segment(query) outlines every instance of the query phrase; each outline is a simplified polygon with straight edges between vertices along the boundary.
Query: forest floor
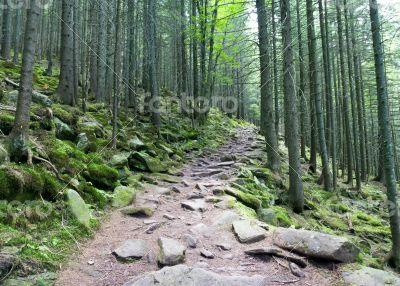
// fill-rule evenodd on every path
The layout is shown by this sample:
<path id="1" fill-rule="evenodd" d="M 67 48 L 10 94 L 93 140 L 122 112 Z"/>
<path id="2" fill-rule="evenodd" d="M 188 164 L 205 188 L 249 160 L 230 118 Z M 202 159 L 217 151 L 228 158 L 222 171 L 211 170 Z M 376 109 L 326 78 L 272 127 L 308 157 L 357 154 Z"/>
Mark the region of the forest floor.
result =
<path id="1" fill-rule="evenodd" d="M 214 196 L 222 189 L 237 178 L 241 166 L 245 165 L 246 160 L 251 160 L 259 157 L 265 146 L 253 127 L 243 127 L 238 129 L 237 135 L 230 139 L 216 151 L 209 152 L 197 157 L 189 153 L 187 163 L 183 168 L 179 178 L 175 183 L 161 182 L 157 185 L 148 185 L 138 196 L 134 205 L 140 207 L 144 205 L 155 210 L 151 217 L 124 216 L 119 209 L 111 211 L 94 238 L 79 244 L 79 250 L 61 270 L 56 285 L 122 285 L 145 273 L 158 270 L 157 257 L 160 251 L 157 242 L 160 237 L 172 238 L 186 246 L 188 242 L 196 248 L 187 247 L 184 264 L 193 267 L 203 268 L 222 275 L 229 276 L 235 275 L 242 276 L 262 275 L 269 285 L 344 285 L 337 264 L 311 260 L 307 260 L 308 265 L 304 270 L 305 277 L 300 279 L 293 275 L 283 260 L 273 259 L 259 259 L 247 255 L 243 252 L 249 248 L 268 247 L 273 245 L 271 231 L 269 230 L 264 240 L 250 244 L 243 244 L 238 241 L 229 223 L 223 220 L 234 212 L 243 217 L 245 211 L 235 208 L 229 209 L 231 196 Z M 144 259 L 126 262 L 117 259 L 113 251 L 128 239 L 143 239 L 150 245 Z M 182 203 L 190 201 L 198 204 L 199 210 L 191 211 L 182 207 Z M 215 258 L 207 259 L 200 252 L 204 249 L 212 253 Z M 225 245 L 230 250 L 222 250 L 221 244 Z M 268 228 L 266 224 L 256 221 L 259 225 Z M 235 161 L 229 160 L 229 156 Z"/>

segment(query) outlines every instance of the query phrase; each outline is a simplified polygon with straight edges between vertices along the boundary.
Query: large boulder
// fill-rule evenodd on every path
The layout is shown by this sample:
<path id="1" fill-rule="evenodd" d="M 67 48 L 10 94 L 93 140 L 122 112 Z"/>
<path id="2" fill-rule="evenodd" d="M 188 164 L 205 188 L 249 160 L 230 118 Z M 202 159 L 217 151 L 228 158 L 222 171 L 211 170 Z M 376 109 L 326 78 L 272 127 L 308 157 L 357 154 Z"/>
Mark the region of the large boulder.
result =
<path id="1" fill-rule="evenodd" d="M 83 225 L 88 228 L 90 227 L 90 221 L 91 215 L 90 210 L 88 206 L 82 198 L 75 190 L 69 189 L 66 192 L 66 199 L 69 207 L 72 214 L 77 220 L 77 221 Z"/>
<path id="2" fill-rule="evenodd" d="M 90 142 L 88 136 L 87 137 L 86 133 L 80 133 L 77 137 L 77 143 L 76 145 L 78 149 L 84 152 L 88 152 L 90 148 Z"/>
<path id="3" fill-rule="evenodd" d="M 149 171 L 153 173 L 166 172 L 168 168 L 164 165 L 162 163 L 158 158 L 154 158 L 144 152 L 133 152 L 130 156 L 128 160 L 129 160 L 129 165 L 131 169 L 139 170 L 144 171 Z"/>
<path id="4" fill-rule="evenodd" d="M 129 148 L 135 150 L 139 150 L 146 146 L 145 145 L 142 140 L 141 140 L 136 136 L 135 136 L 130 139 L 129 139 L 127 143 L 128 143 Z"/>
<path id="5" fill-rule="evenodd" d="M 400 277 L 393 273 L 381 270 L 368 267 L 361 267 L 363 268 L 352 270 L 347 270 L 342 272 L 342 275 L 345 282 L 350 285 L 361 286 L 368 286 L 385 285 L 400 286 Z"/>
<path id="6" fill-rule="evenodd" d="M 160 252 L 158 257 L 158 261 L 160 265 L 165 266 L 171 266 L 179 264 L 184 262 L 185 258 L 185 254 L 186 248 L 180 242 L 173 239 L 167 238 L 159 238 L 158 243 L 160 248 Z"/>
<path id="7" fill-rule="evenodd" d="M 56 128 L 56 137 L 59 139 L 64 140 L 68 140 L 72 141 L 75 140 L 76 136 L 75 132 L 71 129 L 71 127 L 56 117 L 55 116 L 54 121 Z"/>
<path id="8" fill-rule="evenodd" d="M 36 91 L 33 91 L 32 94 L 32 101 L 35 103 L 48 107 L 52 106 L 53 103 L 51 99 L 47 96 Z M 16 102 L 17 100 L 19 91 L 17 90 L 12 90 L 14 91 L 10 91 L 6 96 L 7 100 L 12 102 Z"/>
<path id="9" fill-rule="evenodd" d="M 128 159 L 131 153 L 127 152 L 122 152 L 124 153 L 120 153 L 113 156 L 110 161 L 110 166 L 116 168 L 122 168 L 128 165 Z"/>
<path id="10" fill-rule="evenodd" d="M 356 261 L 358 255 L 360 251 L 353 243 L 346 238 L 326 234 L 312 231 L 291 229 L 278 228 L 275 231 L 273 236 L 274 244 L 283 248 L 309 257 L 347 263 Z"/>
<path id="11" fill-rule="evenodd" d="M 54 285 L 55 281 L 57 278 L 57 274 L 53 272 L 44 272 L 44 273 L 32 275 L 25 277 L 12 278 L 5 280 L 3 286 L 41 286 L 45 286 Z"/>
<path id="12" fill-rule="evenodd" d="M 156 272 L 148 273 L 133 280 L 125 284 L 124 286 L 206 286 L 210 285 L 227 286 L 256 286 L 265 285 L 266 282 L 264 277 L 258 275 L 250 277 L 246 276 L 226 275 L 217 274 L 201 268 L 192 268 L 185 265 L 179 265 L 172 267 L 166 267 Z"/>

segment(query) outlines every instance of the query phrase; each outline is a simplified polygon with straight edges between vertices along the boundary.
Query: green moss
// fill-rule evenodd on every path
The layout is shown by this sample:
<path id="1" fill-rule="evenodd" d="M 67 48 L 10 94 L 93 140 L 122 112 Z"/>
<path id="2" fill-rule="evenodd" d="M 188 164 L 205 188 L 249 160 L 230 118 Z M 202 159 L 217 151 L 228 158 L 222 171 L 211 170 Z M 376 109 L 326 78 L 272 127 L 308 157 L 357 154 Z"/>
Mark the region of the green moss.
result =
<path id="1" fill-rule="evenodd" d="M 91 181 L 94 185 L 100 188 L 113 189 L 117 184 L 118 178 L 119 180 L 119 175 L 117 170 L 108 166 L 104 164 L 100 164 L 90 163 L 87 168 L 87 172 L 85 172 L 85 176 L 87 180 Z"/>
<path id="2" fill-rule="evenodd" d="M 272 208 L 274 211 L 276 216 L 276 220 L 277 220 L 279 226 L 289 227 L 295 224 L 294 222 L 289 215 L 287 210 L 285 208 L 278 206 L 273 206 Z"/>
<path id="3" fill-rule="evenodd" d="M 237 202 L 234 204 L 234 208 L 236 208 L 239 212 L 242 215 L 251 218 L 257 218 L 257 214 L 255 210 L 239 202 Z"/>
<path id="4" fill-rule="evenodd" d="M 114 195 L 113 199 L 112 204 L 113 207 L 118 208 L 125 207 L 129 205 L 135 200 L 136 196 L 137 190 L 131 187 L 119 186 L 114 191 Z"/>
<path id="5" fill-rule="evenodd" d="M 8 135 L 11 131 L 12 130 L 15 118 L 14 116 L 4 112 L 1 112 L 0 115 L 0 129 L 3 134 Z"/>

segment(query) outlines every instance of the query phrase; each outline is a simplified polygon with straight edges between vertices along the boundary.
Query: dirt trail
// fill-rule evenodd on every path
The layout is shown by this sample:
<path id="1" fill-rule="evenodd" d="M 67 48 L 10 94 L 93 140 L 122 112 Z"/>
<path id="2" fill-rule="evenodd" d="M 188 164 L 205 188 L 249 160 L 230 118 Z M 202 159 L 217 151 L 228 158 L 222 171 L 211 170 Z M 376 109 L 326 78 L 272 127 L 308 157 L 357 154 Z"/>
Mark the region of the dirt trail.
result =
<path id="1" fill-rule="evenodd" d="M 213 196 L 213 190 L 220 189 L 234 179 L 241 165 L 248 160 L 257 159 L 266 154 L 261 153 L 264 144 L 257 136 L 253 128 L 243 128 L 238 131 L 237 136 L 229 140 L 216 152 L 195 158 L 189 158 L 189 162 L 182 170 L 182 183 L 161 183 L 157 186 L 148 186 L 143 192 L 138 195 L 137 203 L 144 202 L 152 202 L 156 210 L 150 218 L 124 216 L 119 210 L 113 210 L 93 239 L 81 245 L 80 250 L 69 263 L 62 268 L 56 285 L 122 285 L 132 279 L 147 272 L 158 270 L 157 259 L 159 248 L 157 241 L 159 237 L 167 237 L 176 239 L 186 246 L 185 235 L 189 234 L 199 241 L 196 248 L 187 247 L 185 265 L 201 267 L 219 274 L 230 275 L 243 275 L 250 276 L 258 274 L 268 277 L 268 285 L 341 285 L 339 275 L 332 269 L 334 265 L 323 265 L 308 261 L 308 267 L 304 269 L 305 278 L 299 279 L 291 274 L 290 270 L 279 264 L 278 260 L 272 259 L 267 260 L 254 258 L 244 254 L 244 250 L 258 246 L 266 247 L 272 245 L 271 231 L 267 233 L 266 239 L 252 244 L 241 244 L 235 236 L 230 227 L 226 228 L 216 227 L 215 222 L 226 212 L 235 212 L 235 208 L 229 211 L 227 197 L 222 197 L 223 201 L 218 203 L 214 201 L 215 197 L 207 199 L 208 196 Z M 151 245 L 151 249 L 144 259 L 129 263 L 122 263 L 113 256 L 112 251 L 128 239 L 143 239 Z M 186 210 L 180 205 L 184 201 L 188 201 L 188 197 L 204 196 L 206 203 L 206 208 L 203 212 Z M 204 258 L 199 254 L 202 247 L 216 255 L 213 259 Z M 151 234 L 145 232 L 150 226 L 160 222 L 164 223 Z M 217 246 L 222 243 L 229 244 L 232 248 L 226 251 Z M 235 162 L 224 162 L 220 160 L 229 161 L 228 155 L 234 155 L 232 159 L 236 158 Z"/>

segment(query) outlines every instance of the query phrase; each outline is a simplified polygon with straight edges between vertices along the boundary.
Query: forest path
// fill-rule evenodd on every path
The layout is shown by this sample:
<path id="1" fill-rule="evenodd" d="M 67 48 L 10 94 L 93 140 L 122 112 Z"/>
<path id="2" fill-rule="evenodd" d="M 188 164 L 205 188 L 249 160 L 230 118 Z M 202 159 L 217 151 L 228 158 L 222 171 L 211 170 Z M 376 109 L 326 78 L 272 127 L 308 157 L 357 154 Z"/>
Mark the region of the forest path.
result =
<path id="1" fill-rule="evenodd" d="M 272 246 L 271 232 L 265 231 L 266 238 L 253 244 L 241 244 L 231 229 L 232 220 L 237 220 L 240 216 L 235 209 L 229 209 L 233 197 L 221 195 L 221 190 L 235 179 L 241 166 L 250 160 L 256 160 L 265 155 L 263 151 L 265 145 L 253 128 L 247 127 L 238 130 L 237 135 L 229 140 L 215 152 L 196 157 L 189 158 L 189 162 L 182 170 L 181 183 L 161 183 L 157 186 L 149 185 L 137 197 L 135 205 L 139 207 L 144 205 L 155 210 L 151 217 L 138 217 L 123 215 L 120 210 L 112 211 L 92 240 L 80 245 L 80 251 L 61 269 L 56 285 L 123 285 L 136 277 L 146 273 L 159 270 L 157 260 L 160 250 L 157 240 L 161 237 L 174 239 L 177 245 L 181 244 L 186 247 L 186 251 L 184 265 L 201 268 L 226 276 L 236 275 L 241 276 L 261 275 L 267 279 L 266 285 L 281 285 L 289 283 L 293 285 L 341 285 L 338 272 L 329 270 L 327 265 L 308 263 L 308 267 L 304 269 L 305 278 L 300 279 L 294 276 L 289 269 L 281 265 L 274 259 L 258 259 L 244 254 L 245 249 Z M 119 261 L 112 252 L 126 241 L 139 239 L 145 241 L 149 247 L 135 247 L 136 252 L 145 252 L 142 259 L 128 262 Z M 192 210 L 183 207 L 181 203 L 187 203 Z M 258 226 L 263 226 L 262 222 L 257 222 Z M 204 256 L 214 256 L 208 259 Z"/>

